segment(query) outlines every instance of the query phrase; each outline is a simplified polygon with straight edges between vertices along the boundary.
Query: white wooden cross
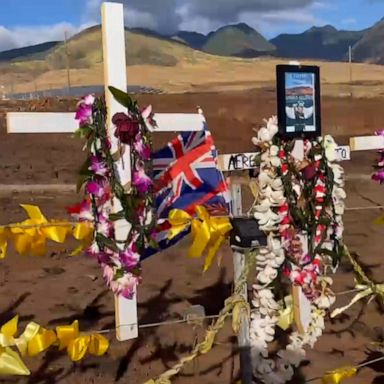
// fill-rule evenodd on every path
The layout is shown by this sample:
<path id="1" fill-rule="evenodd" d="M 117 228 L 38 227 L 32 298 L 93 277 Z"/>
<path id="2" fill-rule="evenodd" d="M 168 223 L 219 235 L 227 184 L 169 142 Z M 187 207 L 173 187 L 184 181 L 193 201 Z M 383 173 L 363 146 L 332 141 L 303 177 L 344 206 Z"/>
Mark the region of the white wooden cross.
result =
<path id="1" fill-rule="evenodd" d="M 113 3 L 104 2 L 101 9 L 102 17 L 102 28 L 105 94 L 108 113 L 107 121 L 109 134 L 112 144 L 112 152 L 116 152 L 118 142 L 113 133 L 114 128 L 111 121 L 112 116 L 116 113 L 125 111 L 125 108 L 115 101 L 107 86 L 110 86 L 123 90 L 127 89 L 124 19 L 123 4 Z M 9 112 L 7 116 L 7 132 L 12 134 L 19 133 L 72 133 L 77 130 L 78 124 L 73 113 L 21 112 Z M 138 338 L 137 305 L 136 295 L 132 300 L 125 299 L 121 297 L 115 297 L 115 311 L 116 333 L 117 339 L 121 341 Z M 193 114 L 155 114 L 154 118 L 158 126 L 156 131 L 198 131 L 203 129 L 205 125 L 205 119 L 202 114 L 197 113 Z M 131 181 L 130 166 L 130 152 L 128 147 L 121 162 L 118 166 L 119 174 L 123 186 Z M 116 239 L 126 239 L 130 227 L 123 219 L 115 223 Z M 118 212 L 121 208 L 115 201 L 114 210 Z"/>

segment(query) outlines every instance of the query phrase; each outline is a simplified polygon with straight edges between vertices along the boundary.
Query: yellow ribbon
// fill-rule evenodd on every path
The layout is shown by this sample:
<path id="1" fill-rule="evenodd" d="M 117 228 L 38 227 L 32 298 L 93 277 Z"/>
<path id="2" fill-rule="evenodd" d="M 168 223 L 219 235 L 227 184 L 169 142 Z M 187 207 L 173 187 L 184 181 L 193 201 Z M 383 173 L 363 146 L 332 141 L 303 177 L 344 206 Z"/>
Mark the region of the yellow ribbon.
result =
<path id="1" fill-rule="evenodd" d="M 375 219 L 373 223 L 376 225 L 383 225 L 384 223 L 384 215 L 381 215 L 381 216 L 376 219 Z"/>
<path id="2" fill-rule="evenodd" d="M 81 243 L 71 254 L 71 256 L 75 256 L 81 253 L 91 242 L 92 237 L 93 233 L 93 229 L 94 229 L 92 224 L 88 222 L 80 222 L 74 227 L 73 232 L 73 237 L 81 242 Z"/>
<path id="3" fill-rule="evenodd" d="M 197 218 L 194 218 L 186 212 L 178 209 L 172 210 L 169 215 L 169 221 L 172 226 L 168 236 L 170 240 L 191 226 L 191 230 L 193 241 L 188 253 L 188 256 L 192 258 L 198 258 L 202 256 L 204 251 L 208 249 L 204 265 L 204 272 L 210 267 L 217 252 L 224 240 L 226 234 L 231 231 L 232 226 L 228 217 L 211 217 L 205 207 L 199 206 L 196 208 Z"/>
<path id="4" fill-rule="evenodd" d="M 101 356 L 105 354 L 109 347 L 109 341 L 103 336 L 99 334 L 80 334 L 78 322 L 76 319 L 71 326 L 60 326 L 56 328 L 57 337 L 60 342 L 59 349 L 67 349 L 68 356 L 73 361 L 79 361 L 84 358 L 87 353 L 97 356 Z"/>
<path id="5" fill-rule="evenodd" d="M 30 372 L 21 359 L 18 353 L 9 348 L 0 347 L 0 375 L 26 375 L 24 376 L 30 375 Z"/>
<path id="6" fill-rule="evenodd" d="M 55 332 L 46 330 L 35 323 L 31 322 L 26 326 L 25 330 L 20 337 L 15 338 L 18 328 L 18 317 L 17 315 L 1 327 L 0 334 L 0 375 L 28 375 L 31 373 L 24 364 L 18 353 L 9 347 L 16 346 L 22 355 L 34 356 L 50 347 L 56 340 Z"/>
<path id="7" fill-rule="evenodd" d="M 16 252 L 22 255 L 31 254 L 35 256 L 43 256 L 46 252 L 46 244 L 48 239 L 57 243 L 64 243 L 68 235 L 72 234 L 75 239 L 81 241 L 81 245 L 71 254 L 73 255 L 80 253 L 90 242 L 93 232 L 93 227 L 91 223 L 85 222 L 78 223 L 74 226 L 70 223 L 63 221 L 48 220 L 42 213 L 38 206 L 30 205 L 21 205 L 28 215 L 28 219 L 18 223 L 2 226 L 0 226 L 0 260 L 6 256 L 8 243 L 13 242 Z"/>
<path id="8" fill-rule="evenodd" d="M 377 295 L 384 297 L 384 284 L 372 284 L 371 286 L 365 285 L 357 285 L 356 288 L 361 290 L 360 291 L 360 292 L 356 294 L 352 300 L 345 306 L 334 310 L 331 314 L 331 318 L 333 318 L 339 315 L 349 308 L 357 302 L 362 299 L 369 296 L 373 296 L 370 298 L 372 299 Z"/>
<path id="9" fill-rule="evenodd" d="M 284 303 L 280 303 L 280 307 L 284 305 L 283 309 L 279 309 L 279 320 L 277 324 L 282 330 L 287 330 L 292 324 L 294 320 L 293 299 L 291 295 L 288 296 L 284 298 Z"/>
<path id="10" fill-rule="evenodd" d="M 349 378 L 355 376 L 357 372 L 357 368 L 352 366 L 347 366 L 331 371 L 327 372 L 323 377 L 322 380 L 322 384 L 340 384 L 344 379 Z"/>
<path id="11" fill-rule="evenodd" d="M 46 254 L 46 240 L 48 239 L 58 243 L 64 243 L 67 235 L 71 229 L 70 225 L 66 226 L 60 225 L 55 226 L 53 221 L 49 223 L 42 213 L 39 207 L 31 205 L 20 205 L 27 212 L 29 219 L 22 221 L 24 222 L 18 223 L 21 227 L 17 227 L 17 224 L 10 228 L 10 231 L 13 236 L 13 238 L 16 250 L 19 254 L 24 255 L 29 253 L 36 256 L 40 256 Z M 49 226 L 44 226 L 48 224 L 53 224 Z M 26 226 L 30 226 L 30 228 L 25 228 Z"/>
<path id="12" fill-rule="evenodd" d="M 22 355 L 34 356 L 49 348 L 56 340 L 56 336 L 54 332 L 43 328 L 38 324 L 33 322 L 28 323 L 23 333 L 17 339 L 15 336 L 18 329 L 18 316 L 16 316 L 1 327 L 0 334 L 0 347 L 7 347 L 16 346 Z"/>

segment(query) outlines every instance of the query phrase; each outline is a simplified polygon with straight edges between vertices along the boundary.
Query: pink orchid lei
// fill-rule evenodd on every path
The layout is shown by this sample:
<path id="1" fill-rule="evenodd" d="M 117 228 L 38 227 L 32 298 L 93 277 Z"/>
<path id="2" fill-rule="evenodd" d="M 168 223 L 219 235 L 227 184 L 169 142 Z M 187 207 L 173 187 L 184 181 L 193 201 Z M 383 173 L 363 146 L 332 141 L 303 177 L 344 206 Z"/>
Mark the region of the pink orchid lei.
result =
<path id="1" fill-rule="evenodd" d="M 378 151 L 379 158 L 374 165 L 375 172 L 372 176 L 372 180 L 379 182 L 380 184 L 384 184 L 384 149 L 382 149 Z M 384 130 L 380 130 L 375 132 L 376 135 L 380 136 L 384 136 Z"/>
<path id="2" fill-rule="evenodd" d="M 271 118 L 251 141 L 260 148 L 261 154 L 260 172 L 258 177 L 260 194 L 254 213 L 261 229 L 265 231 L 268 237 L 268 246 L 261 249 L 256 261 L 256 278 L 253 288 L 253 306 L 256 310 L 251 314 L 250 335 L 255 377 L 267 384 L 282 384 L 291 380 L 295 372 L 305 357 L 305 345 L 312 348 L 324 329 L 324 318 L 326 311 L 333 303 L 335 299 L 331 289 L 332 279 L 327 276 L 328 270 L 335 271 L 342 255 L 343 245 L 342 241 L 344 202 L 345 197 L 343 175 L 343 170 L 335 161 L 336 144 L 330 136 L 304 142 L 305 152 L 304 161 L 299 162 L 290 156 L 294 143 L 282 141 L 275 137 L 278 130 L 276 118 Z M 287 287 L 299 285 L 311 303 L 311 322 L 305 335 L 293 331 L 289 337 L 289 342 L 284 349 L 277 351 L 276 357 L 271 357 L 268 344 L 275 340 L 275 330 L 290 298 L 285 296 Z M 308 242 L 308 247 L 304 246 L 303 241 Z"/>
<path id="3" fill-rule="evenodd" d="M 127 298 L 132 298 L 140 281 L 140 255 L 143 249 L 149 245 L 154 246 L 152 236 L 156 216 L 152 214 L 153 200 L 152 182 L 150 176 L 152 170 L 151 155 L 152 141 L 146 122 L 150 122 L 152 126 L 156 125 L 151 119 L 151 108 L 140 111 L 136 102 L 132 101 L 127 94 L 114 88 L 110 88 L 115 98 L 127 109 L 127 113 L 117 113 L 112 120 L 116 128 L 114 135 L 118 138 L 120 150 L 118 154 L 111 154 L 111 146 L 106 127 L 106 107 L 104 101 L 91 95 L 84 97 L 78 104 L 76 118 L 79 122 L 78 136 L 86 139 L 87 159 L 81 171 L 81 179 L 79 187 L 85 185 L 86 198 L 79 204 L 69 209 L 69 213 L 80 220 L 92 221 L 94 225 L 94 232 L 93 241 L 85 253 L 97 259 L 102 268 L 104 279 L 111 290 L 117 295 L 121 295 Z M 116 171 L 115 160 L 124 149 L 124 145 L 130 145 L 132 169 L 132 184 L 129 194 L 123 189 Z M 116 220 L 124 220 L 130 224 L 131 228 L 125 241 L 117 241 L 115 237 L 114 224 Z M 122 208 L 121 211 L 113 213 L 113 205 L 117 199 Z"/>

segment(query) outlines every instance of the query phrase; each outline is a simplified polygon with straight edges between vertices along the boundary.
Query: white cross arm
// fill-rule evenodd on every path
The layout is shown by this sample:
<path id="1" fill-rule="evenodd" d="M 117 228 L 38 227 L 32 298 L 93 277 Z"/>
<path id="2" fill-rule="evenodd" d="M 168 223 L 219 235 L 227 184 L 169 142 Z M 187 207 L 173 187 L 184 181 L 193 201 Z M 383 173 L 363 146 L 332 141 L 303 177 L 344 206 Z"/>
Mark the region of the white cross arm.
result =
<path id="1" fill-rule="evenodd" d="M 258 168 L 257 161 L 260 154 L 259 152 L 254 152 L 250 153 L 237 153 L 218 155 L 218 164 L 219 168 L 223 171 L 238 171 L 250 169 Z M 350 160 L 350 146 L 338 146 L 336 149 L 336 159 L 339 161 Z"/>
<path id="2" fill-rule="evenodd" d="M 378 136 L 363 136 L 350 138 L 350 144 L 351 150 L 355 151 L 370 150 L 376 150 L 383 149 L 384 147 L 384 136 L 376 135 Z"/>
<path id="3" fill-rule="evenodd" d="M 78 123 L 73 112 L 58 113 L 42 112 L 9 112 L 7 115 L 7 132 L 16 134 L 19 133 L 74 133 L 78 128 Z M 149 127 L 152 132 L 170 132 L 199 131 L 205 128 L 205 119 L 203 115 L 198 113 L 177 114 L 167 113 L 154 114 L 154 116 L 157 126 L 156 128 Z"/>

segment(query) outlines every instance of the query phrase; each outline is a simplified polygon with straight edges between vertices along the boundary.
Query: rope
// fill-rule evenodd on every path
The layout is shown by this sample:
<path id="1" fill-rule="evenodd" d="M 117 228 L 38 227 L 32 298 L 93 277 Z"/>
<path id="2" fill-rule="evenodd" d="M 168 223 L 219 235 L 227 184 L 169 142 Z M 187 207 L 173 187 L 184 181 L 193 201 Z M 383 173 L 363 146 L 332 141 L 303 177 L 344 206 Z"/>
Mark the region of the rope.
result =
<path id="1" fill-rule="evenodd" d="M 384 356 L 382 356 L 382 357 L 371 360 L 360 364 L 355 366 L 355 368 L 359 370 L 360 369 L 366 366 L 368 366 L 384 360 Z M 322 380 L 323 378 L 323 376 L 319 376 L 319 377 L 312 378 L 304 382 L 307 383 L 311 383 L 315 381 Z"/>
<path id="2" fill-rule="evenodd" d="M 232 325 L 235 330 L 239 330 L 240 316 L 241 312 L 245 310 L 249 311 L 249 306 L 242 294 L 243 289 L 247 282 L 247 277 L 254 263 L 255 257 L 255 253 L 251 254 L 248 254 L 246 258 L 246 264 L 243 271 L 235 285 L 234 293 L 225 301 L 225 305 L 212 325 L 207 330 L 203 341 L 197 344 L 189 355 L 184 357 L 170 369 L 163 373 L 158 378 L 149 380 L 144 384 L 171 384 L 171 379 L 179 373 L 186 364 L 191 362 L 201 355 L 207 354 L 212 348 L 216 337 L 218 333 L 223 327 L 227 318 L 233 313 Z"/>
<path id="3" fill-rule="evenodd" d="M 80 223 L 77 221 L 73 221 L 63 222 L 57 221 L 59 222 L 54 222 L 39 224 L 28 225 L 26 224 L 18 224 L 16 223 L 12 224 L 0 225 L 0 229 L 11 229 L 15 228 L 26 229 L 56 227 L 60 226 L 64 227 L 75 226 Z M 345 208 L 345 211 L 360 211 L 365 210 L 384 209 L 383 204 L 378 206 L 356 207 Z M 249 215 L 231 216 L 226 216 L 214 216 L 219 217 L 225 218 L 229 217 L 238 218 L 249 218 Z M 129 226 L 129 223 L 121 226 Z"/>

